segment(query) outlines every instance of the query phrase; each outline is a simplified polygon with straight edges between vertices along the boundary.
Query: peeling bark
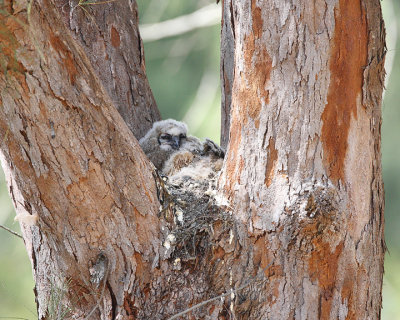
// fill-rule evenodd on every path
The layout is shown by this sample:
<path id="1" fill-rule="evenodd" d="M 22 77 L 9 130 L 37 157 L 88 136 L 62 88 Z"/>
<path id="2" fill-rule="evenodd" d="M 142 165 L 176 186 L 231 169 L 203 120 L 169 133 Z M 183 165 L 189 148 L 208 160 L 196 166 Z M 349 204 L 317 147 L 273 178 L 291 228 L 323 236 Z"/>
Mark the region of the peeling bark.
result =
<path id="1" fill-rule="evenodd" d="M 61 307 L 69 308 L 68 317 L 84 319 L 165 319 L 194 306 L 183 318 L 200 319 L 380 319 L 384 248 L 383 231 L 383 192 L 380 149 L 381 99 L 383 85 L 384 33 L 379 1 L 348 2 L 323 0 L 303 2 L 224 0 L 223 5 L 221 51 L 222 107 L 222 144 L 228 147 L 217 190 L 205 190 L 199 195 L 172 186 L 155 174 L 133 134 L 140 137 L 159 116 L 145 74 L 142 44 L 138 33 L 136 4 L 115 2 L 85 8 L 48 0 L 33 1 L 29 16 L 24 1 L 7 2 L 0 12 L 1 65 L 5 71 L 0 74 L 0 108 L 1 160 L 34 271 L 39 319 L 50 319 L 55 290 L 66 291 Z M 183 223 L 176 220 L 178 211 L 185 217 Z"/>
<path id="2" fill-rule="evenodd" d="M 0 110 L 0 124 L 2 140 L 2 164 L 6 174 L 9 188 L 22 228 L 26 245 L 33 267 L 39 318 L 49 317 L 48 310 L 53 288 L 63 289 L 68 283 L 69 306 L 75 316 L 83 318 L 101 299 L 100 307 L 103 319 L 114 318 L 120 312 L 124 299 L 124 295 L 137 289 L 135 252 L 141 252 L 141 262 L 157 265 L 160 252 L 158 206 L 152 169 L 135 138 L 118 112 L 82 47 L 70 34 L 53 3 L 33 1 L 29 17 L 21 3 L 11 3 L 13 16 L 2 12 L 0 18 L 0 27 L 3 31 L 2 36 L 9 44 L 9 53 L 2 50 L 2 58 L 6 71 L 0 75 L 0 99 L 2 106 Z M 96 266 L 96 260 L 101 255 L 106 256 L 108 270 L 102 273 L 97 281 L 91 281 L 90 270 Z"/>
<path id="3" fill-rule="evenodd" d="M 124 120 L 137 139 L 141 138 L 151 127 L 153 122 L 161 119 L 146 76 L 143 46 L 138 29 L 138 9 L 135 1 L 112 1 L 107 3 L 77 6 L 77 1 L 53 0 L 52 5 L 58 7 L 63 23 L 85 52 L 97 76 Z"/>
<path id="4" fill-rule="evenodd" d="M 222 1 L 222 10 L 221 33 L 225 36 L 221 38 L 221 116 L 221 145 L 225 150 L 229 141 L 230 112 L 234 66 L 234 55 L 235 31 L 233 15 L 233 7 L 231 1 Z"/>
<path id="5" fill-rule="evenodd" d="M 247 273 L 260 272 L 270 261 L 274 260 L 273 274 L 269 273 L 267 284 L 260 289 L 258 298 L 245 319 L 273 319 L 380 319 L 384 251 L 383 228 L 383 191 L 381 171 L 380 135 L 384 53 L 384 31 L 379 1 L 310 1 L 296 4 L 284 2 L 254 1 L 224 1 L 224 20 L 234 11 L 233 22 L 235 38 L 234 49 L 235 54 L 233 82 L 222 68 L 223 88 L 232 86 L 230 113 L 230 139 L 225 166 L 219 184 L 231 201 L 236 218 L 243 224 L 242 237 L 242 253 L 247 252 L 247 257 L 241 257 Z M 231 34 L 227 28 L 222 33 L 222 43 L 231 41 Z M 231 5 L 233 10 L 226 12 Z"/>

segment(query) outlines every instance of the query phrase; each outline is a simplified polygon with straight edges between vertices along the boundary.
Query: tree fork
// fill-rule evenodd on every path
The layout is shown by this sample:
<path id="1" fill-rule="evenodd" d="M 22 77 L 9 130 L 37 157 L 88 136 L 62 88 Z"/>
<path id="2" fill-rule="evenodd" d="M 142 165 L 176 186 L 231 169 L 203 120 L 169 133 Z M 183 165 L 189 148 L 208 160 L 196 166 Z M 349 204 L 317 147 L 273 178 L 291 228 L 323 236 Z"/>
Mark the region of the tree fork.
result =
<path id="1" fill-rule="evenodd" d="M 171 197 L 163 179 L 152 175 L 152 169 L 131 132 L 140 137 L 158 116 L 144 72 L 143 52 L 137 26 L 136 2 L 128 4 L 135 20 L 131 37 L 126 38 L 124 4 L 113 2 L 88 8 L 76 7 L 66 11 L 63 3 L 45 0 L 32 2 L 29 28 L 25 3 L 8 3 L 0 13 L 0 37 L 10 50 L 1 50 L 1 60 L 6 72 L 0 75 L 0 131 L 2 135 L 2 163 L 34 270 L 39 318 L 48 319 L 53 287 L 67 290 L 64 307 L 75 317 L 84 318 L 92 314 L 103 319 L 164 319 L 210 298 L 209 303 L 191 312 L 191 317 L 217 319 L 232 317 L 247 319 L 380 318 L 384 247 L 383 236 L 383 194 L 380 153 L 381 96 L 383 87 L 384 31 L 379 1 L 311 1 L 299 4 L 269 1 L 223 1 L 221 80 L 223 91 L 222 144 L 229 146 L 218 187 L 230 201 L 225 209 L 207 205 L 201 215 L 205 223 L 195 225 L 196 232 L 184 243 L 173 244 L 174 235 L 192 229 L 192 225 L 177 225 L 172 215 L 180 198 Z M 138 103 L 137 110 L 120 111 L 131 98 Z M 146 120 L 135 114 L 141 107 Z M 101 56 L 96 55 L 95 46 L 101 47 Z M 103 26 L 99 23 L 105 16 L 109 20 Z M 108 63 L 117 67 L 108 73 Z M 194 249 L 182 249 L 191 242 Z M 224 301 L 211 298 L 224 295 Z"/>

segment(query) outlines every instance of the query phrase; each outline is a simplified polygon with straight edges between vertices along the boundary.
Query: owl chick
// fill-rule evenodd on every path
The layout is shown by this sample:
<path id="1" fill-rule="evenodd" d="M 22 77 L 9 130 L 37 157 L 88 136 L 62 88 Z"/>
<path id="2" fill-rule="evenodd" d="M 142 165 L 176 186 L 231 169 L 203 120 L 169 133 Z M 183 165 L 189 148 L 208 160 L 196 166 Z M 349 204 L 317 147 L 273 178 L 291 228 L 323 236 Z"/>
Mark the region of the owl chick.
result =
<path id="1" fill-rule="evenodd" d="M 186 140 L 187 130 L 187 124 L 171 119 L 159 121 L 154 123 L 152 127 L 141 140 L 140 138 L 139 144 L 147 156 L 158 170 L 162 170 L 165 163 L 172 154 L 177 152 L 181 147 L 183 141 Z"/>
<path id="2" fill-rule="evenodd" d="M 211 172 L 219 171 L 222 165 L 222 160 L 224 156 L 224 151 L 212 141 L 208 139 L 203 143 L 197 138 L 193 136 L 187 136 L 187 128 L 186 124 L 172 119 L 168 119 L 154 123 L 152 128 L 147 133 L 139 142 L 143 150 L 156 167 L 165 175 L 172 176 L 178 173 L 191 176 L 195 173 L 205 177 Z"/>

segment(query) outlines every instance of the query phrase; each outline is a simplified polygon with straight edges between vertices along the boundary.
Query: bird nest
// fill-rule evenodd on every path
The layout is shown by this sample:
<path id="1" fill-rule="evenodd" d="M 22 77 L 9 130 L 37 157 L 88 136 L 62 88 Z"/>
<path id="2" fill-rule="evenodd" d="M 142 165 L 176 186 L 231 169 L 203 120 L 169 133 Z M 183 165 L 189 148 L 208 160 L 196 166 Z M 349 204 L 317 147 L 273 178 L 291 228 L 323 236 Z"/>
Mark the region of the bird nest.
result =
<path id="1" fill-rule="evenodd" d="M 189 176 L 185 177 L 181 175 L 178 180 L 173 177 L 168 177 L 155 172 L 154 175 L 157 187 L 157 195 L 161 205 L 159 214 L 161 219 L 165 220 L 165 237 L 164 246 L 166 249 L 166 258 L 179 259 L 184 262 L 193 261 L 197 261 L 199 256 L 204 256 L 213 245 L 217 243 L 222 235 L 230 231 L 233 227 L 233 220 L 228 203 L 223 197 L 219 195 L 216 189 L 217 174 L 211 174 L 208 179 L 200 180 L 196 180 Z"/>

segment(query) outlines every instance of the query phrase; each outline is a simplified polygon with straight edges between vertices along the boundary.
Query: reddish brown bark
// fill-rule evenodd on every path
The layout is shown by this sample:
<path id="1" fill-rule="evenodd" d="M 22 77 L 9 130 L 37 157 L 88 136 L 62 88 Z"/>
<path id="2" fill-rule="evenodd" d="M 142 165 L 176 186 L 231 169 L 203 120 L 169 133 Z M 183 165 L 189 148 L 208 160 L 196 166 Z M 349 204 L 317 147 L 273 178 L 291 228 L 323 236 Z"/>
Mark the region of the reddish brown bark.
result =
<path id="1" fill-rule="evenodd" d="M 253 1 L 225 1 L 221 48 L 231 48 L 224 41 L 231 42 L 234 34 L 233 56 L 225 52 L 222 62 L 222 88 L 232 88 L 231 97 L 226 89 L 224 101 L 232 101 L 230 105 L 223 104 L 223 115 L 230 111 L 229 144 L 225 166 L 219 184 L 229 199 L 235 216 L 243 228 L 239 233 L 241 241 L 242 274 L 257 274 L 273 260 L 273 265 L 266 274 L 267 282 L 256 290 L 257 297 L 247 311 L 246 318 L 291 319 L 371 318 L 376 319 L 380 317 L 384 246 L 383 241 L 383 193 L 380 156 L 381 95 L 383 86 L 384 32 L 379 1 L 361 1 L 356 3 L 315 1 L 293 4 Z M 375 252 L 372 261 L 368 252 Z"/>
<path id="2" fill-rule="evenodd" d="M 335 20 L 336 24 L 330 61 L 331 81 L 328 97 L 328 102 L 322 115 L 323 126 L 321 138 L 323 143 L 324 153 L 324 161 L 325 165 L 328 169 L 329 176 L 333 181 L 344 180 L 345 162 L 345 158 L 348 145 L 347 142 L 352 117 L 357 118 L 357 100 L 362 92 L 363 82 L 363 71 L 367 64 L 368 42 L 367 23 L 366 16 L 361 7 L 361 2 L 357 2 L 339 1 L 339 8 L 336 12 Z"/>
<path id="3" fill-rule="evenodd" d="M 151 167 L 133 135 L 113 104 L 103 83 L 98 77 L 87 54 L 65 26 L 54 3 L 34 1 L 28 17 L 25 6 L 18 8 L 18 3 L 11 2 L 7 12 L 1 11 L 0 23 L 3 38 L 10 45 L 0 58 L 6 70 L 0 76 L 1 97 L 0 124 L 2 140 L 2 163 L 8 179 L 9 188 L 22 228 L 27 249 L 32 262 L 36 287 L 39 318 L 48 318 L 52 287 L 62 289 L 66 283 L 70 286 L 65 304 L 75 316 L 83 318 L 99 303 L 103 318 L 116 316 L 123 293 L 132 291 L 121 284 L 120 279 L 135 278 L 135 252 L 141 252 L 141 260 L 153 261 L 158 254 L 160 225 L 157 213 L 159 206 Z M 93 281 L 91 271 L 100 255 L 105 255 L 106 269 Z M 132 122 L 137 125 L 139 134 L 143 128 Z M 135 74 L 135 79 L 140 83 L 140 78 Z M 152 95 L 148 88 L 147 98 Z"/>
<path id="4" fill-rule="evenodd" d="M 383 87 L 384 33 L 379 1 L 346 2 L 321 0 L 298 4 L 268 1 L 223 0 L 222 60 L 223 116 L 222 140 L 228 147 L 216 197 L 209 189 L 199 199 L 185 193 L 173 194 L 154 173 L 131 131 L 139 138 L 159 115 L 145 77 L 143 51 L 137 28 L 137 4 L 113 2 L 100 5 L 74 8 L 57 1 L 33 1 L 29 16 L 24 3 L 8 2 L 0 13 L 0 38 L 6 45 L 0 55 L 5 72 L 0 75 L 0 125 L 2 162 L 34 271 L 39 318 L 48 319 L 53 289 L 68 286 L 62 307 L 69 307 L 74 318 L 129 319 L 164 319 L 214 297 L 183 316 L 198 319 L 312 319 L 345 318 L 376 319 L 380 317 L 384 246 L 383 237 L 383 192 L 380 155 L 381 96 Z M 177 210 L 183 210 L 186 220 L 181 224 L 174 219 Z"/>

